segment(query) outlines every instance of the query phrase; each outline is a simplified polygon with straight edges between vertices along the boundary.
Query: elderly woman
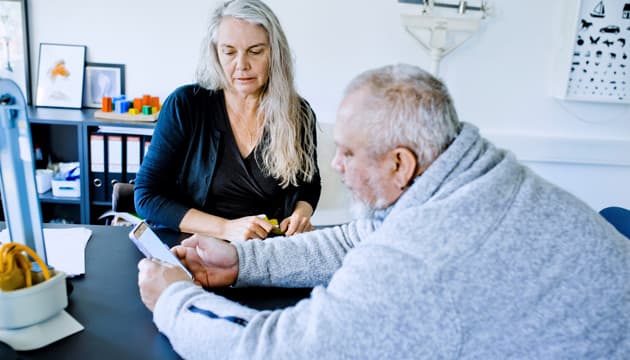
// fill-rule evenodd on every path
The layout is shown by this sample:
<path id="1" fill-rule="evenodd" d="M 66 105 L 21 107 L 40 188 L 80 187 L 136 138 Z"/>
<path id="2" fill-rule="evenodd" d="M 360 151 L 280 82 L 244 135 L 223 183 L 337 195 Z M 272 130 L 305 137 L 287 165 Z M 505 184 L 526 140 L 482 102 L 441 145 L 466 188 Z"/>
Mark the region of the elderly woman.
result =
<path id="1" fill-rule="evenodd" d="M 137 212 L 151 223 L 184 232 L 205 234 L 227 240 L 266 238 L 274 228 L 261 215 L 279 220 L 279 230 L 288 235 L 312 230 L 310 219 L 319 200 L 321 186 L 316 154 L 316 117 L 308 104 L 295 91 L 290 51 L 287 40 L 276 16 L 265 4 L 257 0 L 235 0 L 224 3 L 213 13 L 203 45 L 197 72 L 197 84 L 179 87 L 165 101 L 160 113 L 149 151 L 138 174 L 135 189 L 135 201 Z"/>

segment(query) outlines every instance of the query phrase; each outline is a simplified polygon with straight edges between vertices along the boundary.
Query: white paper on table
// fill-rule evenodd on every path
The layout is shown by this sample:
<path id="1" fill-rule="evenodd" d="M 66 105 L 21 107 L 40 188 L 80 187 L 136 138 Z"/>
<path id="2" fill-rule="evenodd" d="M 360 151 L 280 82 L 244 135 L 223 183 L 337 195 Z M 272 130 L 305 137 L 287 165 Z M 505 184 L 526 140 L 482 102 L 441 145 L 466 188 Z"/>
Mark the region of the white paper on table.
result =
<path id="1" fill-rule="evenodd" d="M 70 277 L 85 274 L 85 248 L 89 239 L 91 238 L 92 231 L 86 228 L 80 227 L 78 228 L 47 228 L 43 229 L 44 238 L 48 265 L 54 268 L 65 272 Z M 0 243 L 4 243 L 8 242 L 8 230 L 6 229 L 0 233 Z"/>
<path id="2" fill-rule="evenodd" d="M 0 340 L 8 344 L 14 349 L 18 351 L 23 351 L 36 349 L 40 348 L 85 329 L 80 323 L 65 311 L 60 311 L 57 315 L 47 320 L 31 326 L 10 330 L 4 329 L 0 329 Z"/>

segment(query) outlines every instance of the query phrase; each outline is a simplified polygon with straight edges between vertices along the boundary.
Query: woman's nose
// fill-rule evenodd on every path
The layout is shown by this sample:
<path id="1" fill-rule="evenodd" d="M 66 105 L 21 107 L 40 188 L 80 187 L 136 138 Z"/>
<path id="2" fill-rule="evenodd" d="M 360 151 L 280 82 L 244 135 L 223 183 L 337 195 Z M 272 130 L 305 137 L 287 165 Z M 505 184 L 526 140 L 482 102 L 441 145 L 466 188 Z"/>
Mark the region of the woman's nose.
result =
<path id="1" fill-rule="evenodd" d="M 240 70 L 247 70 L 249 66 L 249 62 L 246 55 L 244 54 L 242 54 L 236 57 L 238 58 L 236 59 L 237 63 L 237 69 Z"/>

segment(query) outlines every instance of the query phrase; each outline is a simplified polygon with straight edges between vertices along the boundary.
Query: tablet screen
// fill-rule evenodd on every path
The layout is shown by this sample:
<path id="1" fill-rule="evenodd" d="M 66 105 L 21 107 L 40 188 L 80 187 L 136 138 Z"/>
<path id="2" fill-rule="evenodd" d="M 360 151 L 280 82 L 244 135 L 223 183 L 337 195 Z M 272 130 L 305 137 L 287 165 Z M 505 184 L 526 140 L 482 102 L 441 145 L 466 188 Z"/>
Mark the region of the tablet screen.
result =
<path id="1" fill-rule="evenodd" d="M 143 221 L 132 230 L 129 235 L 130 238 L 141 252 L 148 258 L 155 259 L 171 264 L 179 266 L 186 271 L 186 272 L 192 279 L 192 276 L 179 260 L 151 229 L 147 224 Z"/>

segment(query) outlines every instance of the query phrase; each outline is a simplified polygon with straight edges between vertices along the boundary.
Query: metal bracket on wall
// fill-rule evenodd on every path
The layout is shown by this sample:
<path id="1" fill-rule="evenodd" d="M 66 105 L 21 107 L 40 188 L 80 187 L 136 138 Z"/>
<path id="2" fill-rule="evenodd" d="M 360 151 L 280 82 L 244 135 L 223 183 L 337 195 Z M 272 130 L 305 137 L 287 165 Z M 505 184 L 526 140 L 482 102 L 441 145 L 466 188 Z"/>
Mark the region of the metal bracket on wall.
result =
<path id="1" fill-rule="evenodd" d="M 431 73 L 437 76 L 441 59 L 468 40 L 479 30 L 481 21 L 489 15 L 489 9 L 486 1 L 481 1 L 480 6 L 469 6 L 467 1 L 460 0 L 456 3 L 436 2 L 432 0 L 399 0 L 401 8 L 401 20 L 407 32 L 420 43 L 432 58 Z M 452 9 L 457 11 L 453 14 L 449 13 Z M 448 9 L 441 10 L 437 8 Z"/>

